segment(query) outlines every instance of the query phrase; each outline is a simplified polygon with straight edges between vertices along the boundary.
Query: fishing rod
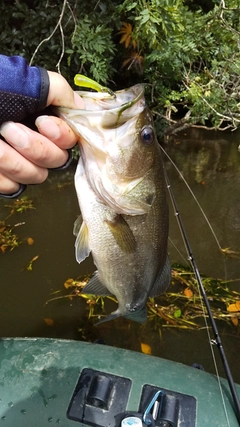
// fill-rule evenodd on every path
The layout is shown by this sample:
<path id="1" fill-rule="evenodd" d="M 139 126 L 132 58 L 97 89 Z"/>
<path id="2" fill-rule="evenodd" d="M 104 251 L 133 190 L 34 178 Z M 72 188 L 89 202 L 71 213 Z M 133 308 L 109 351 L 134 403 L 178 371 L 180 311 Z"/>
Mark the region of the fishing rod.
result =
<path id="1" fill-rule="evenodd" d="M 177 220 L 182 236 L 185 245 L 189 260 L 191 264 L 199 286 L 200 291 L 206 307 L 207 311 L 214 335 L 214 340 L 211 340 L 211 344 L 217 345 L 225 371 L 226 376 L 232 396 L 235 407 L 236 416 L 240 426 L 240 403 L 239 399 L 230 369 L 221 340 L 217 326 L 213 316 L 209 302 L 201 278 L 196 262 L 193 255 L 187 235 L 179 212 L 175 197 L 174 196 L 168 176 L 164 166 L 164 169 L 165 178 L 170 197 L 175 213 Z"/>

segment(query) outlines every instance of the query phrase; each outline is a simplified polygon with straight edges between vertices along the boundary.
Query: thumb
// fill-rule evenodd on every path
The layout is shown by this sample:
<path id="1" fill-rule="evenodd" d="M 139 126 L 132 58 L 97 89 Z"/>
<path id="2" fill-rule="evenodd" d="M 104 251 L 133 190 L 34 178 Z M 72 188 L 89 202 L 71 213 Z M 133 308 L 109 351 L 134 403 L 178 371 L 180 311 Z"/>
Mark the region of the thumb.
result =
<path id="1" fill-rule="evenodd" d="M 63 76 L 55 72 L 48 71 L 49 78 L 50 84 L 49 88 L 49 92 L 47 100 L 47 106 L 50 105 L 61 106 L 74 109 L 84 109 L 84 103 L 81 97 L 75 92 L 72 89 L 66 80 Z"/>

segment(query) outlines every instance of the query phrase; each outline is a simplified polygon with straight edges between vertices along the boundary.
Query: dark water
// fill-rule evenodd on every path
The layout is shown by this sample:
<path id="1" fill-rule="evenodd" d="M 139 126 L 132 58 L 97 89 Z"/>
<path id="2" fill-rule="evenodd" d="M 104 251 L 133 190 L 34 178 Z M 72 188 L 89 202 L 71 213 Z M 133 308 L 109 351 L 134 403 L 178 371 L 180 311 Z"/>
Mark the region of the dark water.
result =
<path id="1" fill-rule="evenodd" d="M 0 255 L 0 271 L 1 293 L 0 307 L 1 313 L 0 336 L 39 336 L 94 340 L 102 338 L 109 345 L 141 351 L 140 342 L 148 344 L 152 350 L 152 354 L 187 364 L 198 362 L 211 372 L 215 372 L 206 330 L 196 331 L 186 331 L 174 329 L 140 325 L 121 319 L 94 327 L 88 321 L 85 308 L 85 302 L 80 298 L 62 298 L 46 304 L 49 299 L 60 295 L 56 292 L 64 290 L 63 284 L 69 278 L 74 278 L 95 271 L 91 259 L 85 261 L 80 267 L 75 260 L 74 247 L 73 224 L 79 213 L 73 182 L 74 166 L 67 173 L 57 172 L 51 174 L 47 182 L 39 186 L 28 187 L 26 194 L 33 200 L 35 209 L 25 213 L 12 215 L 5 222 L 11 225 L 25 223 L 15 228 L 22 242 L 19 247 Z M 184 175 L 205 212 L 223 248 L 228 247 L 235 251 L 240 251 L 240 153 L 237 149 L 240 141 L 240 132 L 220 134 L 191 130 L 172 139 L 165 143 L 164 147 Z M 204 274 L 228 280 L 240 278 L 240 260 L 222 256 L 210 231 L 195 202 L 169 161 L 164 157 L 166 166 L 171 183 L 199 270 Z M 219 327 L 223 343 L 235 381 L 240 382 L 240 376 L 238 359 L 240 350 L 239 327 L 229 326 L 220 322 Z M 186 259 L 185 251 L 174 215 L 170 206 L 170 236 L 169 251 L 171 260 L 183 263 L 181 252 Z M 0 220 L 5 220 L 10 211 L 11 202 L 0 199 Z M 40 256 L 33 264 L 33 269 L 29 272 L 25 267 L 34 256 Z M 236 280 L 230 286 L 240 292 L 240 280 Z M 26 240 L 29 236 L 35 241 L 30 247 Z M 106 304 L 106 310 L 110 311 L 114 308 Z M 51 319 L 51 326 L 43 319 Z M 218 370 L 223 374 L 220 361 Z"/>

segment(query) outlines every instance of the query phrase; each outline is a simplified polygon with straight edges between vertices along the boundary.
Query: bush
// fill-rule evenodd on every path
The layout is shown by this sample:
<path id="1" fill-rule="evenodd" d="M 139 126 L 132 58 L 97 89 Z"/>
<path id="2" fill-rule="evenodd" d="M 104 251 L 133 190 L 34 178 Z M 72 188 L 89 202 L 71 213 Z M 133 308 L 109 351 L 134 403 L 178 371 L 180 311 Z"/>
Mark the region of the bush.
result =
<path id="1" fill-rule="evenodd" d="M 240 8 L 237 0 L 214 0 L 207 2 L 203 0 L 194 1 L 190 0 L 95 0 L 95 4 L 85 0 L 64 0 L 60 3 L 55 0 L 40 2 L 36 0 L 15 1 L 3 0 L 0 4 L 0 11 L 5 18 L 1 20 L 0 43 L 2 53 L 23 55 L 30 61 L 32 57 L 35 63 L 52 70 L 57 69 L 72 83 L 74 75 L 79 72 L 87 75 L 102 83 L 107 84 L 113 88 L 124 87 L 140 82 L 146 83 L 148 103 L 159 119 L 159 126 L 167 128 L 167 132 L 191 125 L 200 125 L 214 129 L 237 128 L 240 122 L 240 93 L 239 89 L 240 77 Z"/>

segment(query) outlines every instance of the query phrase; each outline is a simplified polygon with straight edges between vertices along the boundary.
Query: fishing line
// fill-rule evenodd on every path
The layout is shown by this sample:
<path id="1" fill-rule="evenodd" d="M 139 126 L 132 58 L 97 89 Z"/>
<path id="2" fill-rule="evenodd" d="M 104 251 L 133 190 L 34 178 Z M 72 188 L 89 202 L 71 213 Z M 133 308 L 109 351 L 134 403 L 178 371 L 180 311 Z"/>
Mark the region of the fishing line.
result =
<path id="1" fill-rule="evenodd" d="M 222 252 L 222 249 L 215 232 L 214 232 L 213 228 L 208 219 L 207 216 L 204 211 L 193 192 L 189 185 L 185 179 L 183 175 L 174 162 L 162 146 L 160 146 L 162 151 L 166 156 L 168 159 L 172 164 L 176 170 L 188 189 L 193 198 L 197 204 L 200 210 L 210 229 L 213 236 L 220 251 Z"/>
<path id="2" fill-rule="evenodd" d="M 235 411 L 237 419 L 240 426 L 240 403 L 239 399 L 229 366 L 221 340 L 214 317 L 213 316 L 211 309 L 201 278 L 196 262 L 193 255 L 187 235 L 180 215 L 167 173 L 165 167 L 163 166 L 164 170 L 165 178 L 170 197 L 183 240 L 188 256 L 188 258 L 191 264 L 197 280 L 199 288 L 200 294 L 202 296 L 208 315 L 214 335 L 214 339 L 211 339 L 209 334 L 211 349 L 214 343 L 219 351 L 225 372 L 226 376 L 232 396 L 235 407 Z M 219 379 L 220 391 L 221 389 L 221 384 Z M 224 402 L 223 394 L 221 391 L 223 402 Z M 224 404 L 225 412 L 226 412 L 225 402 Z M 203 313 L 205 311 L 203 306 Z"/>
<path id="3" fill-rule="evenodd" d="M 184 263 L 190 264 L 189 265 L 189 266 L 191 265 L 188 261 L 187 259 L 175 244 L 171 238 L 169 236 L 168 239 L 171 244 L 182 259 Z"/>

